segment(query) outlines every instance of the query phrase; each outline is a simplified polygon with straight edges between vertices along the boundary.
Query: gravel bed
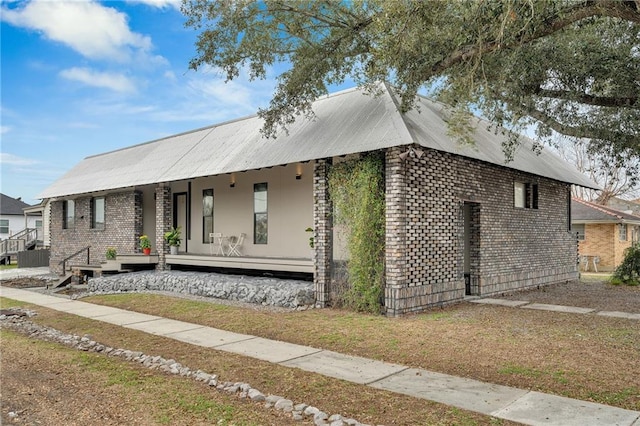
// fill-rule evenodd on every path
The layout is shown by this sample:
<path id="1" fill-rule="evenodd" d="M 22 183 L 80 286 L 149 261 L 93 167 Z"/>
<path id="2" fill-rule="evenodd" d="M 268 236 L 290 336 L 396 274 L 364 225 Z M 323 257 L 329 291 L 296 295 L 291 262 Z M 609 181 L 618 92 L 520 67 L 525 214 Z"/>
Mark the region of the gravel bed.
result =
<path id="1" fill-rule="evenodd" d="M 95 294 L 150 291 L 220 299 L 265 306 L 300 309 L 306 309 L 315 305 L 314 283 L 298 280 L 213 273 L 174 271 L 166 272 L 141 272 L 93 278 L 88 281 L 88 295 Z"/>

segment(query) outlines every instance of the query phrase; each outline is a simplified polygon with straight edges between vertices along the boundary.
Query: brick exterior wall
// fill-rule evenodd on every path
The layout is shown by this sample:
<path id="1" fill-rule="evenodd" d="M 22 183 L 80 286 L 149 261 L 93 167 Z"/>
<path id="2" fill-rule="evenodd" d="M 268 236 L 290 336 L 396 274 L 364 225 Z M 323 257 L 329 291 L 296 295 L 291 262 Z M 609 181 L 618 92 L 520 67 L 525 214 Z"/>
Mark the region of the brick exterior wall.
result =
<path id="1" fill-rule="evenodd" d="M 401 299 L 400 294 L 407 288 L 408 276 L 408 269 L 413 268 L 408 263 L 406 247 L 407 243 L 407 210 L 406 206 L 407 188 L 405 177 L 405 164 L 397 155 L 405 150 L 400 147 L 393 147 L 386 153 L 385 162 L 386 189 L 385 204 L 385 219 L 386 223 L 385 242 L 385 306 L 389 312 L 402 311 Z"/>
<path id="2" fill-rule="evenodd" d="M 388 315 L 394 316 L 460 300 L 465 296 L 463 247 L 464 243 L 463 212 L 464 201 L 470 202 L 476 219 L 471 229 L 479 228 L 475 250 L 471 250 L 475 292 L 482 296 L 569 280 L 577 278 L 575 240 L 567 229 L 567 203 L 569 186 L 552 180 L 438 151 L 426 150 L 421 158 L 410 157 L 404 162 L 399 161 L 398 153 L 407 149 L 392 148 L 386 154 L 387 214 L 386 260 L 387 276 L 385 295 L 385 307 Z M 537 183 L 539 193 L 539 209 L 514 209 L 513 181 Z"/>
<path id="3" fill-rule="evenodd" d="M 158 264 L 156 266 L 156 270 L 166 270 L 170 269 L 170 266 L 166 264 L 166 256 L 169 252 L 169 246 L 163 237 L 165 232 L 171 228 L 173 221 L 172 196 L 171 187 L 161 185 L 157 187 L 155 191 L 156 203 L 156 235 L 155 248 L 158 254 L 159 258 Z"/>
<path id="4" fill-rule="evenodd" d="M 131 191 L 111 194 L 105 196 L 105 224 L 104 229 L 91 229 L 91 197 L 84 197 L 75 199 L 75 226 L 70 229 L 63 229 L 63 201 L 52 201 L 51 206 L 50 226 L 51 240 L 50 270 L 62 275 L 62 267 L 59 263 L 64 259 L 85 247 L 89 246 L 89 264 L 98 264 L 106 259 L 105 255 L 107 247 L 114 247 L 118 253 L 135 253 L 138 249 L 138 243 L 137 239 L 142 229 L 142 196 L 140 192 Z M 86 251 L 69 260 L 70 264 L 87 264 Z"/>
<path id="5" fill-rule="evenodd" d="M 332 232 L 333 228 L 332 217 L 333 206 L 329 197 L 328 182 L 328 173 L 331 162 L 330 160 L 318 160 L 314 165 L 314 179 L 313 183 L 314 199 L 314 279 L 317 307 L 326 307 L 329 301 L 330 287 L 332 271 L 333 251 Z"/>
<path id="6" fill-rule="evenodd" d="M 597 266 L 599 271 L 612 271 L 621 263 L 624 258 L 624 251 L 632 245 L 632 234 L 634 226 L 628 224 L 627 235 L 627 240 L 622 242 L 619 238 L 619 229 L 618 224 L 608 223 L 593 223 L 591 224 L 585 224 L 585 239 L 579 242 L 579 253 L 582 255 L 597 256 L 601 259 Z M 589 266 L 589 270 L 593 272 L 593 266 L 590 260 Z"/>

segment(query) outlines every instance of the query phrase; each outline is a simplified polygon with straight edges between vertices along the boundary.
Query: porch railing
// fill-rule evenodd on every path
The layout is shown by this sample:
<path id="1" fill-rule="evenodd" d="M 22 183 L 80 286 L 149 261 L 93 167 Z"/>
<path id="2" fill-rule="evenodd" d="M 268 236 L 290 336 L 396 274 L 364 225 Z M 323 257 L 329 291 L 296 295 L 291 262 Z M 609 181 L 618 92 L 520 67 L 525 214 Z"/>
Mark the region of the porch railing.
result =
<path id="1" fill-rule="evenodd" d="M 1 241 L 0 242 L 0 257 L 4 257 L 8 255 L 13 255 L 32 247 L 37 241 L 37 228 L 27 228 Z"/>
<path id="2" fill-rule="evenodd" d="M 66 273 L 67 270 L 66 267 L 68 261 L 86 251 L 86 264 L 88 265 L 90 262 L 90 247 L 92 246 L 86 246 L 78 251 L 59 262 L 59 265 L 62 265 L 62 274 Z"/>

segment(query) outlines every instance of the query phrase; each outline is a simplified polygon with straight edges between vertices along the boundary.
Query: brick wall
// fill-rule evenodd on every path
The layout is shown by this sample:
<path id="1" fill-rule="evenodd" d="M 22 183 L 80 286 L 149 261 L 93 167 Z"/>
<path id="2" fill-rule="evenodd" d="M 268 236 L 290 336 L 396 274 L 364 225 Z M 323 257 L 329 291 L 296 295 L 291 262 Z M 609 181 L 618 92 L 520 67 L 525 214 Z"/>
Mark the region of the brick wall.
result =
<path id="1" fill-rule="evenodd" d="M 598 265 L 598 270 L 609 271 L 615 269 L 614 240 L 618 238 L 616 231 L 616 225 L 612 224 L 585 224 L 585 239 L 579 242 L 579 255 L 600 256 L 600 261 Z M 593 266 L 590 262 L 589 269 L 593 271 Z"/>
<path id="2" fill-rule="evenodd" d="M 613 271 L 623 261 L 625 250 L 631 246 L 634 226 L 628 224 L 627 235 L 627 241 L 619 240 L 619 229 L 618 224 L 608 223 L 591 223 L 585 225 L 585 239 L 579 242 L 579 251 L 580 255 L 598 256 L 600 259 L 598 266 L 598 271 Z M 593 266 L 590 262 L 588 270 L 592 270 Z"/>
<path id="3" fill-rule="evenodd" d="M 158 264 L 156 266 L 156 270 L 167 270 L 171 267 L 165 263 L 166 256 L 169 252 L 169 247 L 167 243 L 164 239 L 164 233 L 171 228 L 173 222 L 172 193 L 170 187 L 161 185 L 156 188 L 155 192 L 156 204 L 155 208 L 156 214 L 156 233 L 155 248 L 158 254 L 159 258 Z"/>
<path id="4" fill-rule="evenodd" d="M 330 160 L 318 160 L 314 166 L 314 184 L 313 182 L 314 199 L 314 278 L 316 298 L 316 305 L 319 307 L 326 307 L 329 301 L 330 286 L 331 280 L 333 255 L 332 228 L 332 213 L 333 207 L 329 196 L 328 185 L 328 171 L 331 163 Z"/>
<path id="5" fill-rule="evenodd" d="M 90 209 L 91 197 L 84 197 L 75 199 L 75 226 L 70 229 L 63 229 L 63 201 L 55 201 L 51 203 L 50 229 L 51 237 L 51 247 L 50 268 L 53 272 L 62 273 L 60 262 L 80 249 L 89 246 L 89 263 L 97 264 L 105 260 L 105 252 L 108 247 L 114 247 L 118 253 L 135 253 L 138 249 L 138 243 L 137 239 L 141 231 L 141 210 L 142 197 L 139 192 L 131 191 L 111 194 L 105 197 L 105 224 L 104 229 L 91 229 L 91 213 Z M 87 264 L 86 251 L 69 261 L 72 264 Z"/>
<path id="6" fill-rule="evenodd" d="M 386 159 L 387 205 L 387 284 L 385 302 L 388 315 L 394 316 L 462 299 L 465 293 L 463 269 L 463 248 L 464 243 L 463 210 L 464 200 L 473 203 L 479 235 L 472 261 L 477 286 L 474 291 L 483 296 L 577 278 L 575 240 L 567 229 L 567 209 L 568 185 L 551 180 L 470 159 L 432 150 L 425 150 L 422 158 L 408 157 L 405 162 L 399 161 L 398 154 L 402 149 L 395 148 L 388 151 Z M 514 209 L 513 181 L 537 183 L 539 192 L 539 209 Z"/>

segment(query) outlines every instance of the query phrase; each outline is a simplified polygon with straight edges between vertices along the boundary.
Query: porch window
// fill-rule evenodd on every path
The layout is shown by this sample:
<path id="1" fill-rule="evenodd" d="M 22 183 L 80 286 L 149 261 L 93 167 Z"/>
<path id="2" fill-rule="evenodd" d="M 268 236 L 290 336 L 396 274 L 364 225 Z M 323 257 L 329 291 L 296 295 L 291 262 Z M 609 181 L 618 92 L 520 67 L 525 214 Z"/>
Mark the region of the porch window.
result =
<path id="1" fill-rule="evenodd" d="M 105 230 L 105 197 L 97 197 L 91 199 L 91 228 L 98 230 Z"/>
<path id="2" fill-rule="evenodd" d="M 268 183 L 258 183 L 254 185 L 254 244 L 267 244 L 268 238 L 267 194 Z"/>
<path id="3" fill-rule="evenodd" d="M 74 200 L 64 200 L 63 203 L 63 229 L 73 229 L 75 226 L 75 204 Z"/>
<path id="4" fill-rule="evenodd" d="M 209 243 L 210 241 L 209 235 L 213 233 L 214 227 L 214 198 L 213 189 L 206 189 L 202 191 L 203 207 L 203 222 L 202 220 L 203 226 L 202 243 Z"/>
<path id="5" fill-rule="evenodd" d="M 538 191 L 538 184 L 532 183 L 514 182 L 514 207 L 519 208 L 538 209 L 538 202 L 539 198 Z"/>
<path id="6" fill-rule="evenodd" d="M 622 241 L 627 241 L 627 224 L 619 224 L 619 240 Z"/>
<path id="7" fill-rule="evenodd" d="M 576 236 L 579 241 L 581 241 L 585 240 L 585 224 L 573 224 L 572 227 L 572 234 Z"/>
<path id="8" fill-rule="evenodd" d="M 9 220 L 7 219 L 0 219 L 0 234 L 9 234 Z"/>

